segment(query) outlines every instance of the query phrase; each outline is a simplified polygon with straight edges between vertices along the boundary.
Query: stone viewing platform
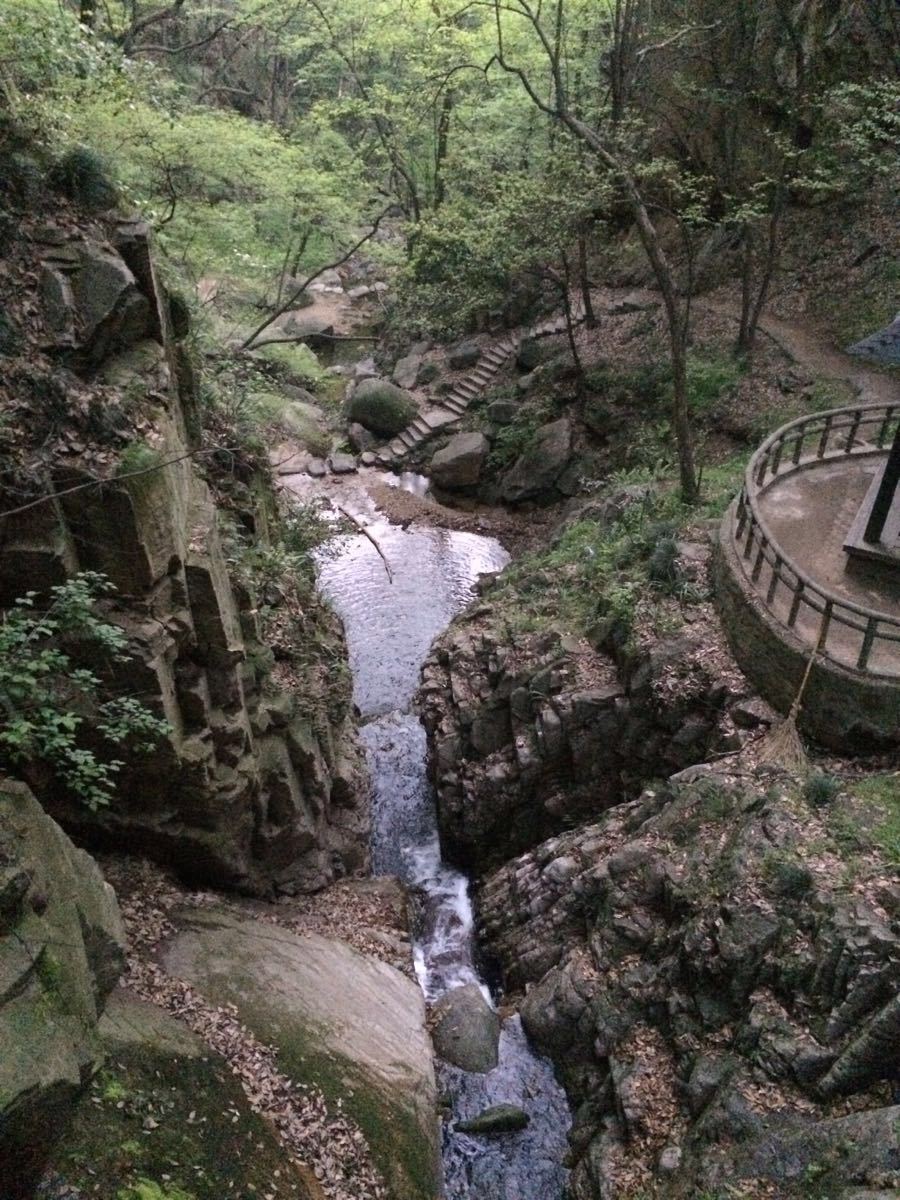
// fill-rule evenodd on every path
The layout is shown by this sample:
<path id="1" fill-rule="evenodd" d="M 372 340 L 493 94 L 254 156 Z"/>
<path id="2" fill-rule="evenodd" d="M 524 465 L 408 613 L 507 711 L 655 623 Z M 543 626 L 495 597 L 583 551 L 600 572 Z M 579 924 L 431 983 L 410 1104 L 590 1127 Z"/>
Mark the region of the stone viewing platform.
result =
<path id="1" fill-rule="evenodd" d="M 766 440 L 748 464 L 743 489 L 723 520 L 716 563 L 716 592 L 729 640 L 743 670 L 766 697 L 786 712 L 797 691 L 807 661 L 816 655 L 799 722 L 807 734 L 840 750 L 862 750 L 900 745 L 900 496 L 897 485 L 900 466 L 900 401 L 896 403 L 851 407 L 809 415 L 785 425 Z"/>

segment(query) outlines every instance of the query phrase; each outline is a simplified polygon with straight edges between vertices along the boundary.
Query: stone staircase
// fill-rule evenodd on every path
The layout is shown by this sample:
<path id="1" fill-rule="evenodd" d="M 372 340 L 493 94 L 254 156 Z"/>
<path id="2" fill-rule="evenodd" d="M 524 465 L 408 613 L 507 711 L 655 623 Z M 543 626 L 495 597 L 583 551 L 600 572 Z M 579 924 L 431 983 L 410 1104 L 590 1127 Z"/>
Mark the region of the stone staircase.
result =
<path id="1" fill-rule="evenodd" d="M 441 404 L 427 407 L 398 435 L 387 445 L 374 452 L 370 451 L 363 454 L 360 460 L 363 466 L 391 466 L 438 433 L 455 427 L 466 412 L 471 402 L 493 382 L 502 367 L 525 339 L 551 336 L 566 330 L 566 316 L 556 316 L 505 335 L 486 349 L 473 369 L 455 384 Z M 579 301 L 573 304 L 573 318 L 579 323 L 583 318 L 583 310 Z"/>

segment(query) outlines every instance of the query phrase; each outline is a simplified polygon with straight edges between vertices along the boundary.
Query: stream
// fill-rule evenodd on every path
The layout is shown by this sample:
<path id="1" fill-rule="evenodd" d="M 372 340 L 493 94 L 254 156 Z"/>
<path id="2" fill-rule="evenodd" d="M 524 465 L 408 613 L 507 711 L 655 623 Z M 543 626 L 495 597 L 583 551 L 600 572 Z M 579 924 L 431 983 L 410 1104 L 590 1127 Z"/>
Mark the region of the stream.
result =
<path id="1" fill-rule="evenodd" d="M 330 543 L 318 561 L 319 588 L 344 622 L 372 790 L 372 873 L 397 875 L 423 898 L 414 943 L 415 969 L 426 999 L 432 1002 L 454 987 L 475 981 L 492 1004 L 489 988 L 480 975 L 467 878 L 441 860 L 433 791 L 427 777 L 426 733 L 412 707 L 422 664 L 433 641 L 472 599 L 478 574 L 501 569 L 510 558 L 498 541 L 478 535 L 435 528 L 401 528 L 378 513 L 359 476 L 340 488 L 339 503 L 369 530 L 391 565 L 392 583 L 374 546 L 363 534 L 343 536 Z M 482 1076 L 437 1062 L 439 1089 L 452 1098 L 452 1118 L 443 1124 L 443 1154 L 446 1200 L 561 1200 L 568 1172 L 562 1167 L 570 1116 L 564 1093 L 555 1080 L 551 1064 L 531 1051 L 517 1015 L 503 1021 L 497 1068 Z M 480 1137 L 455 1133 L 452 1124 L 502 1102 L 515 1104 L 529 1113 L 530 1125 L 522 1132 Z M 387 480 L 421 494 L 428 482 L 414 475 Z"/>

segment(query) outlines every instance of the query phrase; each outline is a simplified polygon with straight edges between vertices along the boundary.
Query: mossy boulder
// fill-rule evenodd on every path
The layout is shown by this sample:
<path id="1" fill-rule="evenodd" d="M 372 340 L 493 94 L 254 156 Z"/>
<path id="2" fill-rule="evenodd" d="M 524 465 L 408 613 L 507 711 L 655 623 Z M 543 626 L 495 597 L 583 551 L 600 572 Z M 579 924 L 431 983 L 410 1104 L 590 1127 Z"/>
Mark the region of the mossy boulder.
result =
<path id="1" fill-rule="evenodd" d="M 235 1004 L 241 1020 L 258 1038 L 276 1047 L 281 1070 L 299 1083 L 318 1086 L 331 1106 L 338 1105 L 359 1125 L 395 1200 L 432 1200 L 439 1192 L 435 1080 L 422 994 L 416 984 L 386 964 L 360 955 L 344 943 L 312 935 L 302 936 L 214 908 L 185 912 L 182 930 L 163 951 L 167 971 L 197 987 L 212 1004 Z"/>
<path id="2" fill-rule="evenodd" d="M 317 1200 L 323 1193 L 312 1189 L 298 1172 L 269 1122 L 255 1111 L 228 1064 L 182 1023 L 160 1008 L 118 992 L 113 995 L 98 1029 L 109 1057 L 78 1105 L 69 1129 L 52 1158 L 49 1173 L 63 1195 L 93 1195 L 128 1200 L 220 1200 L 226 1197 L 269 1197 L 273 1200 Z"/>
<path id="3" fill-rule="evenodd" d="M 23 784 L 0 781 L 0 1080 L 0 1195 L 11 1200 L 28 1196 L 81 1091 L 104 1060 L 104 1051 L 96 1028 L 102 1009 L 124 966 L 124 935 L 116 899 L 92 858 L 75 847 Z"/>
<path id="4" fill-rule="evenodd" d="M 418 411 L 414 400 L 408 392 L 386 380 L 375 378 L 366 378 L 356 384 L 346 406 L 345 415 L 348 421 L 356 423 L 373 433 L 383 437 L 393 437 L 404 429 L 415 417 Z"/>

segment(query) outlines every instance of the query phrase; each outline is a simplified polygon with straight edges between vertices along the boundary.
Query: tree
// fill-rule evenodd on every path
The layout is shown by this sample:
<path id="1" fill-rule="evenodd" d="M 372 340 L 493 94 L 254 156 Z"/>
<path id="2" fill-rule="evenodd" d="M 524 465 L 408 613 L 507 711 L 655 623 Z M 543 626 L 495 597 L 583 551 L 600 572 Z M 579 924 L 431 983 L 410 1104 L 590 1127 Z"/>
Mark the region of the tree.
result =
<path id="1" fill-rule="evenodd" d="M 0 767 L 21 771 L 27 779 L 48 768 L 57 784 L 92 808 L 108 804 L 114 795 L 116 776 L 124 764 L 121 759 L 101 757 L 84 736 L 87 732 L 114 751 L 126 745 L 131 752 L 148 751 L 170 728 L 134 696 L 110 694 L 110 686 L 97 671 L 78 664 L 88 653 L 108 675 L 114 665 L 127 663 L 131 657 L 123 631 L 97 614 L 96 601 L 113 590 L 113 585 L 99 573 L 85 572 L 51 589 L 51 603 L 44 611 L 35 607 L 36 592 L 25 593 L 0 619 L 0 702 L 5 718 L 0 734 Z"/>
<path id="2" fill-rule="evenodd" d="M 672 375 L 671 421 L 678 455 L 681 494 L 685 503 L 693 503 L 698 497 L 698 481 L 688 409 L 687 380 L 687 354 L 690 308 L 680 295 L 677 277 L 651 213 L 650 204 L 641 189 L 640 178 L 630 154 L 623 118 L 604 110 L 593 124 L 578 115 L 569 100 L 562 40 L 552 35 L 541 17 L 541 7 L 530 0 L 484 0 L 493 7 L 496 35 L 496 61 L 503 70 L 517 78 L 534 105 L 588 148 L 607 171 L 627 203 L 660 292 L 667 319 Z M 550 80 L 549 96 L 545 97 L 531 74 L 508 56 L 505 16 L 521 18 L 539 45 Z M 634 12 L 633 20 L 622 26 L 630 42 L 636 35 L 632 29 L 640 18 L 641 0 L 628 0 Z M 558 0 L 555 9 L 557 26 L 565 25 L 565 0 Z M 623 35 L 614 28 L 612 58 L 626 54 L 626 45 L 616 45 L 615 38 Z"/>

